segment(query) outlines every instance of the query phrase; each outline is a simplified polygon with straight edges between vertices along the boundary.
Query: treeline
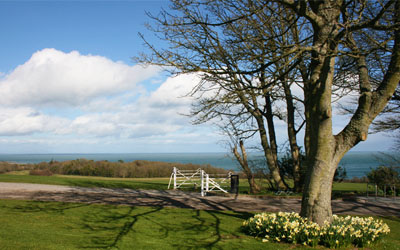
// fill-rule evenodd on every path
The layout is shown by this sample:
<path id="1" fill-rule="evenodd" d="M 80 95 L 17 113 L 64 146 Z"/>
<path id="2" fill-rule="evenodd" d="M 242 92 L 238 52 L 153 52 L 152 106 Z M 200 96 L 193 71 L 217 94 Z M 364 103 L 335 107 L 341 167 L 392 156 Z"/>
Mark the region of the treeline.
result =
<path id="1" fill-rule="evenodd" d="M 174 167 L 187 170 L 193 170 L 201 168 L 210 174 L 226 174 L 230 171 L 224 169 L 216 168 L 209 165 L 187 164 L 138 160 L 131 162 L 125 162 L 121 161 L 117 162 L 101 161 L 96 161 L 84 159 L 73 160 L 60 162 L 56 161 L 46 162 L 35 164 L 31 174 L 38 175 L 49 175 L 49 171 L 52 174 L 74 175 L 91 176 L 115 177 L 124 178 L 141 178 L 164 177 L 169 177 L 171 174 Z"/>
<path id="2" fill-rule="evenodd" d="M 13 171 L 29 170 L 34 169 L 34 166 L 31 164 L 20 164 L 5 162 L 0 162 L 0 174 Z"/>

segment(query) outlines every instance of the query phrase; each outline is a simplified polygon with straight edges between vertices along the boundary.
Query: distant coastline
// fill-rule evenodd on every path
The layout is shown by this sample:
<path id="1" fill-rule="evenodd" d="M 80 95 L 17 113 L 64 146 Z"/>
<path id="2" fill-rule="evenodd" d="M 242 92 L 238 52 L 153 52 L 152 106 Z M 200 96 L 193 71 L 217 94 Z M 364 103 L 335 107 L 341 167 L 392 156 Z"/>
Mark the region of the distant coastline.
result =
<path id="1" fill-rule="evenodd" d="M 170 162 L 200 164 L 209 164 L 213 166 L 225 169 L 235 170 L 239 170 L 237 163 L 226 153 L 219 152 L 215 153 L 119 153 L 106 153 L 102 154 L 98 153 L 88 154 L 83 153 L 79 154 L 60 153 L 58 154 L 0 154 L 0 161 L 3 161 L 17 163 L 31 163 L 48 162 L 52 160 L 57 161 L 62 161 L 73 160 L 81 158 L 98 161 L 103 160 L 114 162 L 121 160 L 125 162 L 140 160 Z M 366 151 L 354 151 L 345 155 L 340 164 L 340 165 L 346 169 L 348 178 L 359 177 L 365 176 L 370 170 L 384 164 L 378 157 L 384 157 L 380 152 Z M 263 157 L 260 154 L 251 153 L 249 157 L 254 159 Z M 390 154 L 390 152 L 385 152 Z"/>

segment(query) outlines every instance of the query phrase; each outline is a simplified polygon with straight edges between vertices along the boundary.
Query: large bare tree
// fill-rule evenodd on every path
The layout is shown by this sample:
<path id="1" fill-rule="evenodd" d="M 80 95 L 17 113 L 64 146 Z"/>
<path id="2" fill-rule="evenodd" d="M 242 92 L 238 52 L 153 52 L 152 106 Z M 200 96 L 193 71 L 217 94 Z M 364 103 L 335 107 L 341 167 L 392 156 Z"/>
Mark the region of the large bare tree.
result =
<path id="1" fill-rule="evenodd" d="M 204 122 L 219 117 L 224 117 L 235 123 L 240 123 L 241 119 L 249 120 L 256 127 L 256 131 L 259 136 L 270 173 L 278 190 L 287 188 L 279 171 L 277 157 L 278 148 L 276 139 L 274 121 L 274 114 L 272 110 L 271 89 L 274 85 L 270 80 L 271 75 L 266 65 L 270 61 L 271 51 L 265 48 L 262 34 L 266 32 L 263 28 L 256 31 L 246 28 L 250 26 L 254 27 L 259 26 L 259 21 L 265 19 L 265 13 L 258 11 L 260 5 L 250 6 L 255 14 L 252 18 L 242 18 L 248 15 L 247 5 L 231 5 L 235 2 L 223 1 L 199 2 L 172 1 L 172 8 L 178 13 L 162 11 L 157 17 L 152 16 L 158 25 L 153 30 L 172 45 L 169 49 L 154 48 L 151 44 L 147 43 L 154 53 L 150 56 L 145 54 L 139 61 L 168 66 L 175 73 L 189 73 L 194 72 L 201 73 L 202 81 L 193 91 L 197 93 L 202 93 L 198 103 L 194 107 L 192 115 L 197 117 L 196 122 Z M 271 28 L 273 22 L 264 20 Z M 244 128 L 245 133 L 252 128 Z M 206 11 L 213 15 L 205 15 Z M 223 11 L 225 6 L 227 11 Z"/>
<path id="2" fill-rule="evenodd" d="M 146 55 L 142 57 L 141 61 L 167 66 L 172 66 L 173 73 L 201 72 L 203 81 L 193 91 L 197 93 L 204 93 L 194 107 L 192 115 L 197 117 L 196 122 L 206 122 L 218 117 L 227 119 L 235 124 L 250 120 L 253 126 L 244 129 L 242 124 L 236 128 L 243 128 L 242 132 L 246 133 L 253 129 L 259 137 L 269 169 L 277 190 L 288 188 L 280 174 L 278 166 L 278 148 L 274 123 L 274 119 L 277 113 L 273 108 L 273 102 L 279 97 L 287 102 L 286 119 L 288 123 L 288 131 L 294 164 L 294 182 L 296 191 L 301 190 L 299 174 L 299 148 L 297 144 L 296 134 L 300 129 L 296 129 L 295 116 L 296 106 L 290 91 L 290 86 L 293 82 L 295 77 L 289 68 L 295 68 L 286 47 L 287 40 L 297 39 L 297 25 L 292 26 L 289 33 L 287 29 L 286 19 L 293 20 L 293 15 L 289 9 L 280 8 L 276 5 L 267 12 L 261 11 L 265 4 L 259 3 L 252 5 L 238 1 L 227 1 L 195 2 L 173 1 L 172 9 L 177 11 L 179 15 L 163 11 L 158 17 L 151 16 L 159 24 L 153 30 L 172 45 L 169 49 L 163 50 L 146 43 L 154 51 L 153 58 Z M 278 95 L 273 93 L 272 89 L 279 84 L 288 87 Z M 281 37 L 281 39 L 269 39 L 267 48 L 265 37 Z M 282 15 L 270 16 L 272 10 L 276 12 L 282 11 Z M 288 54 L 280 60 L 271 60 L 279 57 L 284 53 Z M 212 16 L 204 14 L 205 10 L 211 12 Z M 278 27 L 273 23 L 282 23 Z M 251 16 L 247 8 L 251 8 Z M 260 20 L 265 24 L 260 26 Z"/>
<path id="3" fill-rule="evenodd" d="M 303 196 L 301 214 L 320 224 L 331 218 L 331 190 L 333 176 L 338 164 L 346 152 L 360 142 L 367 139 L 368 129 L 373 120 L 383 109 L 393 94 L 400 80 L 400 33 L 399 29 L 400 15 L 400 1 L 343 1 L 279 1 L 283 4 L 294 10 L 299 17 L 306 18 L 311 24 L 311 33 L 313 40 L 311 46 L 300 46 L 298 50 L 307 50 L 311 51 L 310 64 L 303 70 L 308 72 L 304 79 L 305 113 L 307 122 L 305 140 L 307 165 L 308 165 L 305 188 Z M 343 130 L 334 136 L 332 129 L 332 91 L 334 84 L 335 66 L 340 57 L 355 61 L 357 67 L 356 72 L 359 89 L 358 105 L 349 122 Z M 368 61 L 374 61 L 374 57 L 369 56 L 374 52 L 379 52 L 382 57 L 390 57 L 379 77 L 375 77 L 371 65 Z"/>
<path id="4" fill-rule="evenodd" d="M 271 172 L 278 171 L 274 162 L 274 156 L 268 155 L 274 151 L 267 138 L 268 119 L 265 115 L 268 100 L 274 88 L 283 89 L 287 100 L 293 97 L 288 86 L 293 80 L 300 81 L 304 94 L 304 116 L 306 121 L 304 142 L 306 154 L 307 171 L 302 202 L 301 215 L 321 224 L 332 218 L 331 201 L 331 191 L 334 174 L 339 162 L 346 153 L 359 142 L 367 139 L 368 129 L 376 116 L 384 109 L 399 83 L 400 77 L 400 2 L 393 0 L 305 0 L 301 1 L 289 0 L 277 0 L 273 1 L 249 0 L 194 0 L 190 1 L 171 1 L 171 12 L 164 11 L 152 18 L 157 22 L 154 32 L 169 43 L 169 47 L 157 48 L 147 43 L 152 52 L 142 57 L 140 61 L 166 66 L 175 73 L 199 72 L 203 81 L 194 91 L 207 92 L 211 87 L 219 108 L 227 106 L 229 111 L 239 103 L 241 108 L 236 111 L 250 113 L 258 126 L 261 144 L 267 146 L 265 152 Z M 358 103 L 347 125 L 336 136 L 332 130 L 332 101 L 336 92 L 348 88 L 347 82 L 358 88 Z M 277 185 L 281 185 L 280 177 L 277 173 L 275 181 Z M 290 34 L 289 38 L 282 43 L 276 42 Z M 339 84 L 339 78 L 344 79 L 343 84 Z M 346 69 L 346 64 L 353 65 Z"/>

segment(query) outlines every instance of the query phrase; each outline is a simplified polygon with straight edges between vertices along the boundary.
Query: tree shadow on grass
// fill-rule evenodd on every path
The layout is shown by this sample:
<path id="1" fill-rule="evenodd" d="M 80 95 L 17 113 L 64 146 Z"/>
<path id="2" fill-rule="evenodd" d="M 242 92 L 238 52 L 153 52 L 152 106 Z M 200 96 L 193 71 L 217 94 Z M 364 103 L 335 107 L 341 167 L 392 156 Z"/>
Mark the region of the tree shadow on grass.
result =
<path id="1" fill-rule="evenodd" d="M 349 200 L 350 201 L 332 201 L 333 211 L 338 214 L 358 214 L 356 215 L 362 214 L 366 215 L 387 216 L 395 216 L 400 217 L 400 207 L 398 204 L 381 202 L 377 201 L 361 201 L 353 200 L 355 201 Z"/>
<path id="2" fill-rule="evenodd" d="M 123 238 L 135 231 L 135 224 L 144 217 L 159 213 L 158 212 L 162 210 L 162 207 L 157 207 L 146 209 L 139 209 L 135 207 L 127 207 L 123 209 L 116 209 L 112 207 L 102 208 L 101 213 L 88 213 L 82 220 L 81 228 L 88 232 L 90 236 L 89 242 L 78 247 L 82 248 L 96 248 L 109 249 L 118 248 L 118 245 L 126 239 Z M 164 235 L 168 235 L 167 229 Z"/>
<path id="3" fill-rule="evenodd" d="M 135 189 L 140 188 L 158 190 L 163 190 L 167 189 L 168 185 L 168 184 L 163 183 L 151 182 L 137 182 L 133 181 L 129 182 L 123 181 L 125 182 L 112 181 L 98 180 L 74 180 L 72 179 L 67 181 L 67 184 L 71 186 L 82 187 L 104 188 L 123 189 Z"/>
<path id="4" fill-rule="evenodd" d="M 4 206 L 1 207 L 4 208 L 15 211 L 25 213 L 35 213 L 42 212 L 51 214 L 55 214 L 62 215 L 66 211 L 90 206 L 90 204 L 81 203 L 59 202 L 34 201 L 26 201 L 24 205 Z"/>
<path id="5" fill-rule="evenodd" d="M 138 249 L 143 249 L 149 244 L 156 248 L 185 249 L 195 249 L 199 248 L 212 249 L 220 249 L 219 243 L 223 240 L 242 237 L 239 228 L 233 229 L 227 229 L 227 225 L 232 226 L 228 221 L 246 219 L 253 215 L 245 212 L 219 211 L 208 211 L 189 209 L 182 209 L 166 208 L 162 206 L 135 206 L 103 205 L 84 203 L 29 201 L 25 201 L 12 206 L 7 206 L 7 209 L 23 213 L 40 213 L 47 218 L 53 218 L 60 216 L 67 221 L 64 225 L 53 225 L 55 231 L 60 227 L 81 239 L 76 242 L 76 248 L 114 249 L 112 248 L 129 249 L 134 246 L 139 246 Z M 48 234 L 49 239 L 58 235 Z M 181 207 L 189 208 L 183 203 Z"/>

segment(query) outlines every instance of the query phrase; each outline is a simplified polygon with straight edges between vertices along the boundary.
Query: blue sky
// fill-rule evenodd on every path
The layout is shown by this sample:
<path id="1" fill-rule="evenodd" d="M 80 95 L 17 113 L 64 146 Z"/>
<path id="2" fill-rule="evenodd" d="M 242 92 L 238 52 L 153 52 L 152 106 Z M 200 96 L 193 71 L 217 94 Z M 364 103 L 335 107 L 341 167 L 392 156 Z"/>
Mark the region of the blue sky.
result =
<path id="1" fill-rule="evenodd" d="M 192 126 L 189 118 L 181 115 L 190 111 L 191 98 L 182 98 L 196 82 L 196 76 L 183 76 L 171 78 L 154 66 L 145 68 L 134 64 L 131 58 L 144 50 L 143 43 L 137 33 L 142 32 L 151 40 L 151 36 L 143 25 L 150 21 L 144 11 L 149 11 L 156 14 L 161 7 L 168 8 L 168 1 L 162 1 L 26 1 L 0 1 L 0 28 L 2 35 L 0 50 L 0 153 L 103 153 L 166 152 L 222 152 L 226 151 L 222 138 L 212 125 Z M 380 145 L 378 150 L 384 150 L 390 147 L 390 138 L 384 135 L 371 135 L 367 141 L 357 146 L 355 150 L 376 150 L 376 145 Z M 346 118 L 342 116 L 334 121 L 338 131 L 344 125 Z M 284 142 L 285 130 L 283 125 L 278 127 L 279 141 Z"/>

